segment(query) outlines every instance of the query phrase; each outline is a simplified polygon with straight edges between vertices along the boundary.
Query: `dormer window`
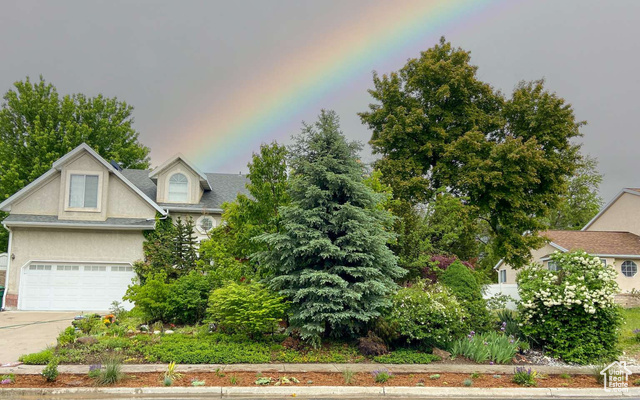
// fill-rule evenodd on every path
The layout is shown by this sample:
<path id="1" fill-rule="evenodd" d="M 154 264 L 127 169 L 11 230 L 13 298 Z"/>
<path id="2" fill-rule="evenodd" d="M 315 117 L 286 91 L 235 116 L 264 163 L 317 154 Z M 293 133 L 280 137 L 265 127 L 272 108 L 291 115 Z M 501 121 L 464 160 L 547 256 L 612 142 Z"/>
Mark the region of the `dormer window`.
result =
<path id="1" fill-rule="evenodd" d="M 170 177 L 169 182 L 168 201 L 173 202 L 186 203 L 188 200 L 188 179 L 184 174 L 180 173 L 176 173 Z"/>
<path id="2" fill-rule="evenodd" d="M 68 207 L 75 209 L 98 209 L 98 203 L 99 181 L 99 175 L 70 174 L 69 197 Z"/>

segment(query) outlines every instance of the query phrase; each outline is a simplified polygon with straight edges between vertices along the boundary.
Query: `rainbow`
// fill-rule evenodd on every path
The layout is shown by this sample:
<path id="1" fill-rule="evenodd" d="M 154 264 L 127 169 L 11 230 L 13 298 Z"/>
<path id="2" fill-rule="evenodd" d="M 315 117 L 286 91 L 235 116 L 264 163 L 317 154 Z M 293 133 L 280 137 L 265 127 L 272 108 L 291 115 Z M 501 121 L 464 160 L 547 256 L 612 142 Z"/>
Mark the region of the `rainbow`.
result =
<path id="1" fill-rule="evenodd" d="M 283 134 L 290 135 L 291 131 L 281 132 L 292 116 L 304 111 L 357 77 L 374 70 L 374 66 L 412 46 L 423 46 L 427 39 L 436 39 L 447 29 L 466 22 L 505 1 L 489 0 L 424 0 L 418 2 L 390 1 L 365 9 L 359 19 L 325 37 L 319 43 L 311 43 L 305 52 L 292 55 L 281 64 L 278 69 L 248 80 L 220 105 L 212 106 L 202 119 L 193 122 L 182 130 L 179 147 L 182 153 L 196 164 L 209 171 L 216 171 L 240 156 L 249 160 L 248 149 L 255 149 L 257 143 L 268 142 Z M 157 149 L 168 156 L 176 150 Z M 166 143 L 175 149 L 176 143 Z"/>

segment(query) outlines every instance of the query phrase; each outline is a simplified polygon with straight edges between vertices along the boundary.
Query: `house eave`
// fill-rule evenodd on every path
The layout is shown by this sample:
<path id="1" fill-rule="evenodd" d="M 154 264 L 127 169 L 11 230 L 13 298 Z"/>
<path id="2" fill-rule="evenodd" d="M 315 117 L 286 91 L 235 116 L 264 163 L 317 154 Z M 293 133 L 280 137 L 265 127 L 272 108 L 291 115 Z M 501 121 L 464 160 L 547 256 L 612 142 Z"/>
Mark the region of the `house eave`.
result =
<path id="1" fill-rule="evenodd" d="M 106 224 L 70 223 L 47 223 L 37 222 L 15 221 L 9 222 L 3 221 L 2 225 L 7 228 L 12 227 L 46 228 L 82 229 L 103 230 L 127 230 L 138 231 L 151 230 L 155 229 L 155 224 L 132 226 L 134 225 Z"/>

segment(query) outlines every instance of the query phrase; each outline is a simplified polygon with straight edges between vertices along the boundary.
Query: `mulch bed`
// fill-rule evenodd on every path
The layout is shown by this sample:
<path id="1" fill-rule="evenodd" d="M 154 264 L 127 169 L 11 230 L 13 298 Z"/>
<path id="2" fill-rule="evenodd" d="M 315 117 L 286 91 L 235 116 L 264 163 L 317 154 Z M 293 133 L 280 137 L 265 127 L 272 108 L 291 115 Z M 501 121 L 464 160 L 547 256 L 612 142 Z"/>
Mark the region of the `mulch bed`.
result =
<path id="1" fill-rule="evenodd" d="M 226 373 L 204 372 L 202 373 L 185 373 L 181 379 L 174 381 L 173 386 L 191 386 L 192 379 L 205 380 L 205 386 L 234 386 L 230 381 L 235 380 L 235 386 L 249 386 L 258 387 L 255 382 L 258 377 L 269 377 L 277 379 L 284 376 L 297 378 L 301 383 L 285 386 L 346 386 L 342 373 L 316 373 L 312 372 L 296 373 L 266 373 L 259 375 L 254 372 L 232 372 Z M 415 386 L 442 387 L 462 387 L 464 381 L 471 378 L 469 374 L 441 373 L 439 379 L 430 379 L 431 374 L 395 374 L 390 380 L 383 384 L 375 382 L 371 373 L 356 373 L 353 378 L 351 386 Z M 0 390 L 4 388 L 54 388 L 77 387 L 95 387 L 94 380 L 85 375 L 75 374 L 60 374 L 56 382 L 45 382 L 43 377 L 36 375 L 16 375 L 15 383 L 1 386 Z M 538 379 L 538 387 L 551 388 L 557 387 L 580 388 L 601 387 L 593 376 L 587 375 L 574 375 L 569 378 L 562 378 L 553 374 L 543 379 Z M 113 386 L 118 387 L 153 387 L 162 386 L 163 373 L 136 373 L 128 374 L 126 378 Z M 513 388 L 521 386 L 511 382 L 511 375 L 501 375 L 500 379 L 490 375 L 481 375 L 473 380 L 473 387 Z"/>

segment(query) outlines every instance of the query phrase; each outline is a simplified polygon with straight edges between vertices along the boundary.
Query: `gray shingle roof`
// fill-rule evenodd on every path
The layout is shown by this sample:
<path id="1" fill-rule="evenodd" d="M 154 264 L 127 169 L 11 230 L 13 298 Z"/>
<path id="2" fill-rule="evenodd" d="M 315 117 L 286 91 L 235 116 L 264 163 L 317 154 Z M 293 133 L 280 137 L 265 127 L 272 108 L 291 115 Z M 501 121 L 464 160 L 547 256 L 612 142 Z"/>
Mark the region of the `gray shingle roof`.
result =
<path id="1" fill-rule="evenodd" d="M 111 226 L 126 227 L 146 229 L 154 229 L 155 220 L 150 220 L 134 218 L 108 218 L 104 221 L 72 220 L 60 220 L 56 215 L 38 215 L 10 214 L 5 218 L 3 222 L 9 225 L 13 223 L 22 224 L 42 224 L 67 225 L 71 227 L 76 225 L 102 227 Z"/>
<path id="2" fill-rule="evenodd" d="M 210 173 L 205 173 L 212 188 L 210 191 L 205 191 L 199 204 L 192 204 L 158 203 L 161 207 L 176 207 L 198 211 L 205 209 L 221 209 L 223 202 L 233 202 L 239 193 L 249 195 L 245 186 L 248 180 L 246 175 L 234 174 Z M 156 200 L 157 186 L 149 177 L 150 170 L 124 169 L 122 173 L 126 178 L 143 192 L 150 198 Z"/>

